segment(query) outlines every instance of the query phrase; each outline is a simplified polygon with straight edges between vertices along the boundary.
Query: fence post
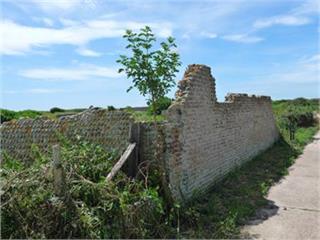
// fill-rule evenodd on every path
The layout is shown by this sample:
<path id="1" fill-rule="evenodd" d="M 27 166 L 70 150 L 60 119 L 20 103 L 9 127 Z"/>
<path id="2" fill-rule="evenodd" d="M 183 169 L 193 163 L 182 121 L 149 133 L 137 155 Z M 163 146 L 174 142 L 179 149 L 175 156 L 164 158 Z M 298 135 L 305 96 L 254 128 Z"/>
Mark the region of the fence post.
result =
<path id="1" fill-rule="evenodd" d="M 65 173 L 63 168 L 61 164 L 60 155 L 60 147 L 58 144 L 52 146 L 52 155 L 53 153 L 52 165 L 54 185 L 54 191 L 57 196 L 61 197 L 65 197 L 66 195 L 66 184 Z"/>
<path id="2" fill-rule="evenodd" d="M 139 157 L 140 143 L 140 124 L 138 123 L 133 123 L 130 125 L 129 142 L 132 143 L 136 143 L 136 148 L 135 146 L 134 152 L 131 156 L 128 162 L 128 175 L 131 177 L 135 177 L 137 173 L 137 164 L 138 166 L 140 155 Z"/>

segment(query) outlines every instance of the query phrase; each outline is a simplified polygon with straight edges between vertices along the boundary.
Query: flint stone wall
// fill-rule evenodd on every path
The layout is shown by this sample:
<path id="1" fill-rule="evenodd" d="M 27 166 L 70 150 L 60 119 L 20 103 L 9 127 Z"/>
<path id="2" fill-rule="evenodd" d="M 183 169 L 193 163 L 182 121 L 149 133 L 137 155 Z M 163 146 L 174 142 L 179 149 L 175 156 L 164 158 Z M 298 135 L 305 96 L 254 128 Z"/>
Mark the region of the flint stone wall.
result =
<path id="1" fill-rule="evenodd" d="M 53 120 L 41 117 L 37 119 L 24 119 L 13 121 L 3 123 L 0 128 L 1 146 L 1 151 L 3 151 L 10 155 L 10 156 L 23 161 L 30 161 L 31 145 L 33 144 L 37 145 L 41 151 L 45 153 L 51 150 L 52 145 L 58 142 L 58 136 L 61 135 L 66 137 L 71 140 L 79 137 L 84 140 L 101 145 L 106 149 L 116 149 L 121 153 L 128 146 L 129 140 L 129 131 L 130 125 L 133 121 L 130 114 L 122 111 L 109 111 L 102 109 L 90 109 L 72 116 L 61 117 L 57 120 Z"/>
<path id="2" fill-rule="evenodd" d="M 171 105 L 167 112 L 168 120 L 166 131 L 166 162 L 171 190 L 175 198 L 183 200 L 191 198 L 195 192 L 204 191 L 235 167 L 243 163 L 269 147 L 279 138 L 272 110 L 270 97 L 262 96 L 249 96 L 245 94 L 230 94 L 226 97 L 226 101 L 222 103 L 216 102 L 215 85 L 215 80 L 211 75 L 209 67 L 202 65 L 189 65 L 182 80 L 179 84 L 175 102 Z"/>

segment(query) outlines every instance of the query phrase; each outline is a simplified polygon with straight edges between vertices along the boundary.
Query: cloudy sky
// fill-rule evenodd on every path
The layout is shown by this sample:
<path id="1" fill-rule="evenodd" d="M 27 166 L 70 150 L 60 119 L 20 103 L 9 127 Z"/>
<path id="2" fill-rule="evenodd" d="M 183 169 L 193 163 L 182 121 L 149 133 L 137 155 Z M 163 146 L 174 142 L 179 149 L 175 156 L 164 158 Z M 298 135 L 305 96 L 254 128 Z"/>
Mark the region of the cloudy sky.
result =
<path id="1" fill-rule="evenodd" d="M 271 95 L 273 99 L 304 97 L 319 97 L 319 12 L 320 2 L 316 0 L 227 0 L 208 1 L 200 0 L 153 1 L 63 0 L 0 0 L 1 5 L 0 38 L 1 72 L 1 107 L 12 109 L 34 109 L 45 110 L 55 106 L 67 108 L 97 106 L 105 107 L 112 104 L 117 107 L 126 106 L 144 106 L 145 99 L 135 91 L 125 93 L 131 81 L 116 72 L 119 66 L 115 62 L 119 55 L 125 53 L 125 42 L 121 37 L 126 29 L 136 30 L 146 25 L 150 25 L 160 41 L 171 35 L 176 38 L 179 52 L 183 64 L 177 77 L 178 82 L 188 64 L 197 63 L 209 65 L 216 80 L 218 100 L 223 101 L 227 92 L 235 92 L 265 95 Z M 168 95 L 173 96 L 175 89 Z"/>

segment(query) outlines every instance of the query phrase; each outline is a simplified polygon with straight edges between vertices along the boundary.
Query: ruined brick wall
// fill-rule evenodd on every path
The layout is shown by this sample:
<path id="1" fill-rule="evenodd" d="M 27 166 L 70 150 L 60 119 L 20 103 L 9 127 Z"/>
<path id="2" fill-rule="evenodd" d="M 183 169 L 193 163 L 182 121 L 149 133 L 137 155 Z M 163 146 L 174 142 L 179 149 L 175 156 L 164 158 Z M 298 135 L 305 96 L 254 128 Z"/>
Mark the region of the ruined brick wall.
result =
<path id="1" fill-rule="evenodd" d="M 226 97 L 226 101 L 222 103 L 217 102 L 215 91 L 215 79 L 211 76 L 210 68 L 203 65 L 190 65 L 185 73 L 183 80 L 179 84 L 176 99 L 167 111 L 167 120 L 159 125 L 160 133 L 157 138 L 157 131 L 151 123 L 140 123 L 138 138 L 140 161 L 146 161 L 154 159 L 155 148 L 159 147 L 160 159 L 165 161 L 168 181 L 174 197 L 181 200 L 190 199 L 195 192 L 205 190 L 235 167 L 269 147 L 278 137 L 278 131 L 276 127 L 271 107 L 271 97 L 259 96 L 249 96 L 245 94 L 230 94 Z M 123 111 L 109 111 L 101 109 L 90 109 L 82 113 L 53 120 L 41 118 L 37 119 L 24 119 L 4 123 L 0 128 L 1 150 L 18 159 L 26 161 L 30 159 L 30 149 L 32 144 L 38 145 L 42 151 L 46 152 L 50 150 L 51 146 L 58 141 L 57 132 L 71 139 L 79 135 L 83 139 L 101 145 L 107 149 L 113 148 L 124 151 L 131 139 L 130 125 L 134 122 L 130 114 Z"/>
<path id="2" fill-rule="evenodd" d="M 276 127 L 271 107 L 271 97 L 259 96 L 249 96 L 245 94 L 229 94 L 226 98 L 226 102 L 220 103 L 216 101 L 215 88 L 215 80 L 211 75 L 209 67 L 202 65 L 190 65 L 185 73 L 183 80 L 179 84 L 179 88 L 176 94 L 176 100 L 170 107 L 167 113 L 168 121 L 166 131 L 166 161 L 171 189 L 176 199 L 189 199 L 196 192 L 205 190 L 236 166 L 253 157 L 273 144 L 278 139 L 278 131 Z"/>
<path id="3" fill-rule="evenodd" d="M 48 152 L 52 146 L 54 144 L 58 142 L 58 133 L 70 139 L 73 139 L 78 136 L 82 139 L 94 143 L 99 144 L 107 149 L 116 149 L 122 152 L 127 147 L 129 140 L 129 131 L 130 125 L 133 121 L 130 114 L 122 111 L 109 111 L 101 109 L 90 109 L 81 113 L 70 116 L 62 117 L 57 120 L 53 120 L 44 118 L 32 119 L 23 119 L 15 121 L 6 122 L 0 126 L 1 150 L 7 153 L 14 158 L 24 161 L 29 161 L 31 145 L 34 144 L 38 146 L 44 152 Z"/>

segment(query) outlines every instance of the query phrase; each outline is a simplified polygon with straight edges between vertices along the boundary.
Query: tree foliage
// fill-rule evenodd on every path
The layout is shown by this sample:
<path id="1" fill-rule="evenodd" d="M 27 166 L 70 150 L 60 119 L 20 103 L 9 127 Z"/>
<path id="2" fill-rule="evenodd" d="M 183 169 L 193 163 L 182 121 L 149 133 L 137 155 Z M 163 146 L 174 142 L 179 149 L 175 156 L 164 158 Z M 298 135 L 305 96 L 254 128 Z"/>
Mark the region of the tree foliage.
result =
<path id="1" fill-rule="evenodd" d="M 155 110 L 158 100 L 165 96 L 175 84 L 174 78 L 178 72 L 178 68 L 181 64 L 179 59 L 179 55 L 173 50 L 178 46 L 176 46 L 174 37 L 168 37 L 166 41 L 160 43 L 160 49 L 154 50 L 153 45 L 156 41 L 155 35 L 152 32 L 151 27 L 146 26 L 141 29 L 139 33 L 135 33 L 128 29 L 123 37 L 129 42 L 126 48 L 131 50 L 133 56 L 120 55 L 120 59 L 116 61 L 124 67 L 119 69 L 119 73 L 124 72 L 127 76 L 127 78 L 132 78 L 133 85 L 129 87 L 127 91 L 129 91 L 136 87 L 142 96 L 146 96 Z"/>

